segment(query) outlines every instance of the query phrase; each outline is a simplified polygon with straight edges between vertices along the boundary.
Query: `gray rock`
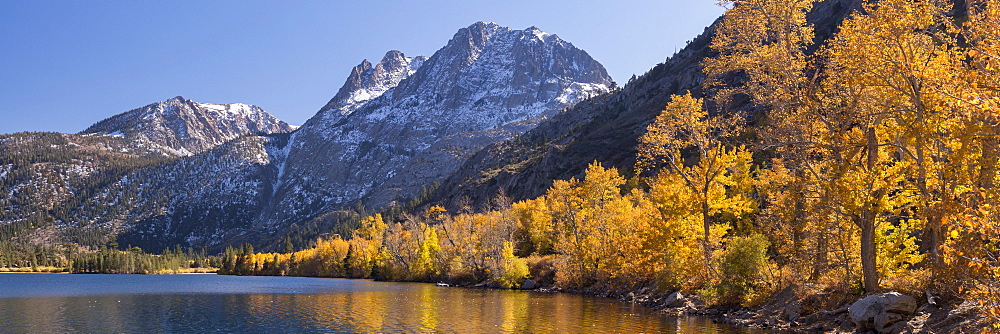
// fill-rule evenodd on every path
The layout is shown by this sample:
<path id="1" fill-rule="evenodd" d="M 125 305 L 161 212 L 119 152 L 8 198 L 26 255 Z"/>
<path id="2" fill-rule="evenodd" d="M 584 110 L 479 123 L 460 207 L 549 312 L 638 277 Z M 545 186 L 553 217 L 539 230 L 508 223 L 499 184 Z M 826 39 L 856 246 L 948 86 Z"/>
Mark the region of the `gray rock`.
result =
<path id="1" fill-rule="evenodd" d="M 531 290 L 537 288 L 537 284 L 534 280 L 528 279 L 522 284 L 521 289 L 527 290 Z"/>
<path id="2" fill-rule="evenodd" d="M 680 307 L 686 305 L 687 298 L 677 290 L 666 297 L 664 301 L 664 305 L 668 307 Z"/>
<path id="3" fill-rule="evenodd" d="M 322 108 L 320 112 L 333 111 L 344 116 L 348 115 L 369 101 L 380 96 L 417 71 L 428 58 L 423 56 L 411 57 L 405 57 L 403 53 L 395 49 L 386 53 L 382 60 L 374 66 L 366 59 L 354 68 L 345 83 L 327 105 Z"/>
<path id="4" fill-rule="evenodd" d="M 906 316 L 913 314 L 917 307 L 916 299 L 896 292 L 890 292 L 882 294 L 868 296 L 852 304 L 848 309 L 851 320 L 855 325 L 859 331 L 864 331 L 875 330 L 880 333 L 891 333 L 900 331 L 902 327 L 894 325 L 907 317 Z"/>
<path id="5" fill-rule="evenodd" d="M 796 303 L 792 303 L 787 305 L 783 308 L 782 313 L 788 321 L 795 321 L 800 317 L 802 312 L 802 308 L 800 304 Z"/>

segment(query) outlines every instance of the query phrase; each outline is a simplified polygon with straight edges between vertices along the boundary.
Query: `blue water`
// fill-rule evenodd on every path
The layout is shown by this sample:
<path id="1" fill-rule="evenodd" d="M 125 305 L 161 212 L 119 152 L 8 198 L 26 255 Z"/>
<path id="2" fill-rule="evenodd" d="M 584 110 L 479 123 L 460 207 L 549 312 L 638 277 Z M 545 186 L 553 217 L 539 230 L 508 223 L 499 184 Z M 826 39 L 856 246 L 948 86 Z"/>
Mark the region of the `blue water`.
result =
<path id="1" fill-rule="evenodd" d="M 699 318 L 674 318 L 634 304 L 567 294 L 437 287 L 431 284 L 375 282 L 364 280 L 284 277 L 248 277 L 205 275 L 79 275 L 57 274 L 0 274 L 0 333 L 381 333 L 385 332 L 514 333 L 569 333 L 592 332 L 619 333 L 718 333 L 735 331 Z"/>

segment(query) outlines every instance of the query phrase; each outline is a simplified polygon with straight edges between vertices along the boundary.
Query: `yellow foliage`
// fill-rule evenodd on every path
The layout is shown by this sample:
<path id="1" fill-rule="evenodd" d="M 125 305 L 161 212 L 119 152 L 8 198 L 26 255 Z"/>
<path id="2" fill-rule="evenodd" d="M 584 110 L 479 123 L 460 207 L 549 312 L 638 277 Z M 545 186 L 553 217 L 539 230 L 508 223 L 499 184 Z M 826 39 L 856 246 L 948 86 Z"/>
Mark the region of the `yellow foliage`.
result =
<path id="1" fill-rule="evenodd" d="M 1000 205 L 1000 74 L 1000 5 L 984 0 L 969 0 L 969 18 L 959 24 L 944 15 L 952 11 L 948 0 L 884 0 L 867 4 L 843 23 L 835 37 L 822 47 L 814 45 L 814 31 L 805 18 L 815 0 L 732 0 L 710 46 L 719 56 L 705 61 L 705 99 L 686 94 L 673 96 L 639 141 L 635 180 L 628 185 L 617 169 L 591 163 L 582 178 L 555 181 L 543 196 L 514 203 L 501 196 L 492 209 L 477 213 L 450 214 L 440 205 L 387 223 L 380 214 L 364 218 L 350 240 L 317 240 L 315 248 L 293 253 L 240 255 L 238 271 L 416 280 L 448 280 L 475 283 L 493 279 L 506 287 L 516 287 L 528 275 L 524 260 L 514 254 L 546 256 L 545 267 L 555 269 L 556 284 L 565 287 L 605 286 L 628 290 L 658 284 L 662 290 L 699 290 L 746 303 L 759 302 L 780 283 L 778 276 L 822 283 L 846 289 L 877 289 L 880 283 L 916 291 L 932 277 L 940 279 L 937 288 L 979 298 L 990 314 L 1000 321 L 1000 262 Z M 729 109 L 735 96 L 746 96 L 759 113 L 755 127 L 741 128 L 742 117 Z M 719 106 L 711 114 L 704 106 Z"/>
<path id="2" fill-rule="evenodd" d="M 519 288 L 524 281 L 526 280 L 529 273 L 527 264 L 524 259 L 517 258 L 514 254 L 514 249 L 511 242 L 505 242 L 503 246 L 502 255 L 502 272 L 497 278 L 499 285 L 504 288 Z"/>

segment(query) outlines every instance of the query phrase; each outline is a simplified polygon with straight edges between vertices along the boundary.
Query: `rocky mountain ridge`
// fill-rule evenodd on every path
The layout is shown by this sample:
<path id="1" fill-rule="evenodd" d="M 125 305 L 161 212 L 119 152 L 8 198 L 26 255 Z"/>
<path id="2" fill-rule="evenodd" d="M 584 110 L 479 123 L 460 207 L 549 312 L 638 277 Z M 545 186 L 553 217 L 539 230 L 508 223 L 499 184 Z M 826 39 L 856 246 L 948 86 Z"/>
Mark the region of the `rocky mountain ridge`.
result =
<path id="1" fill-rule="evenodd" d="M 131 141 L 156 147 L 166 154 L 178 156 L 188 156 L 203 152 L 242 136 L 260 134 L 282 133 L 291 132 L 294 128 L 257 106 L 240 103 L 222 104 L 200 103 L 178 96 L 167 100 L 154 103 L 116 115 L 96 123 L 79 134 L 104 134 L 121 136 Z"/>
<path id="2" fill-rule="evenodd" d="M 373 66 L 366 58 L 361 64 L 354 67 L 347 80 L 334 97 L 321 109 L 320 113 L 334 112 L 342 116 L 348 115 L 367 102 L 380 96 L 390 89 L 396 86 L 404 79 L 415 73 L 427 58 L 423 56 L 411 57 L 405 57 L 403 53 L 395 49 L 386 53 L 382 60 Z"/>

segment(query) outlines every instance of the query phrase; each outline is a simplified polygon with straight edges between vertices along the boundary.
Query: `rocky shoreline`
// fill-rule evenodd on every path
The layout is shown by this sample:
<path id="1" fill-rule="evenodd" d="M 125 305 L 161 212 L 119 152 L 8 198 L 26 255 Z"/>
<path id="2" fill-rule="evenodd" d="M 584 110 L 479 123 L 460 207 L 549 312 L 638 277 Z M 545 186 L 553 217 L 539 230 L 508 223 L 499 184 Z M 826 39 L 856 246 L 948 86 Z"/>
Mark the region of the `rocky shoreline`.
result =
<path id="1" fill-rule="evenodd" d="M 991 326 L 985 316 L 981 314 L 974 302 L 966 300 L 945 301 L 928 293 L 918 298 L 893 292 L 861 296 L 841 292 L 825 290 L 813 284 L 788 286 L 757 307 L 708 306 L 696 296 L 687 296 L 680 292 L 662 293 L 647 288 L 626 292 L 617 292 L 595 289 L 572 290 L 544 287 L 533 290 L 541 292 L 564 292 L 590 295 L 640 304 L 676 316 L 692 315 L 710 317 L 715 323 L 779 332 L 832 333 L 981 333 Z"/>

